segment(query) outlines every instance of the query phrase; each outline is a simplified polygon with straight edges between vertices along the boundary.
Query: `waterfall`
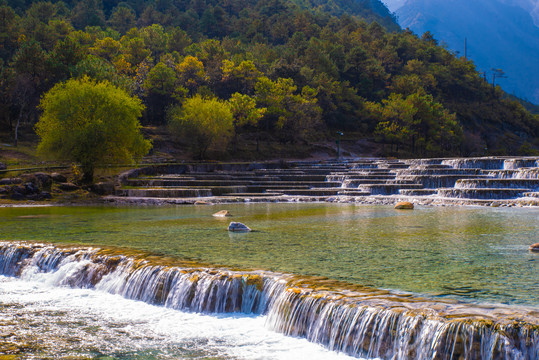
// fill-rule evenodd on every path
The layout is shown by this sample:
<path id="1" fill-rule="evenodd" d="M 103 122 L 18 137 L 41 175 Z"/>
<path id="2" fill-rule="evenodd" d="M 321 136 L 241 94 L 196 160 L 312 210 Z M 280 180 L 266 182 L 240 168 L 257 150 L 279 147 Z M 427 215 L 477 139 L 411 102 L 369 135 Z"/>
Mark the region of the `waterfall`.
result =
<path id="1" fill-rule="evenodd" d="M 443 300 L 433 300 L 394 293 L 326 279 L 256 270 L 239 271 L 216 267 L 209 267 L 189 262 L 167 260 L 130 250 L 128 256 L 118 249 L 102 249 L 86 247 L 66 247 L 47 244 L 4 242 L 0 244 L 0 271 L 7 276 L 17 276 L 24 280 L 37 280 L 56 286 L 93 289 L 178 310 L 202 313 L 245 313 L 266 316 L 266 324 L 272 330 L 318 343 L 334 351 L 360 357 L 390 359 L 520 359 L 534 360 L 539 358 L 539 312 L 535 309 L 498 306 L 483 306 Z"/>
<path id="2" fill-rule="evenodd" d="M 525 159 L 520 158 L 518 159 L 508 159 L 504 161 L 503 169 L 507 170 L 523 168 L 530 167 L 537 167 L 538 161 L 537 159 L 533 158 L 523 158 Z"/>
<path id="3" fill-rule="evenodd" d="M 504 168 L 505 160 L 502 158 L 496 158 L 494 157 L 490 158 L 466 158 L 446 159 L 441 162 L 442 165 L 448 165 L 454 168 L 466 169 L 470 169 L 470 168 L 487 170 L 502 169 Z"/>
<path id="4" fill-rule="evenodd" d="M 490 177 L 505 179 L 539 179 L 539 167 L 534 167 L 532 168 L 523 168 L 508 170 L 495 170 L 488 173 Z"/>

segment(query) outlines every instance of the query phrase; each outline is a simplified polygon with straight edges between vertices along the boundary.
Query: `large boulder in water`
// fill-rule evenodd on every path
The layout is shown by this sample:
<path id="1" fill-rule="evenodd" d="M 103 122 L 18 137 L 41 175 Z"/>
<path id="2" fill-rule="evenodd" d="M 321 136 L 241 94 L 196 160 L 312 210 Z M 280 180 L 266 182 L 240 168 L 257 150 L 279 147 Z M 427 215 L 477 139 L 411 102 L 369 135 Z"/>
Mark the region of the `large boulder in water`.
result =
<path id="1" fill-rule="evenodd" d="M 534 243 L 536 244 L 532 244 L 529 248 L 530 251 L 535 252 L 539 252 L 539 243 Z"/>
<path id="2" fill-rule="evenodd" d="M 252 231 L 251 229 L 242 223 L 236 222 L 232 222 L 229 224 L 228 231 L 235 232 L 248 232 Z"/>
<path id="3" fill-rule="evenodd" d="M 396 209 L 402 209 L 409 210 L 414 209 L 414 205 L 413 204 L 409 202 L 403 201 L 404 202 L 399 202 L 393 207 Z"/>

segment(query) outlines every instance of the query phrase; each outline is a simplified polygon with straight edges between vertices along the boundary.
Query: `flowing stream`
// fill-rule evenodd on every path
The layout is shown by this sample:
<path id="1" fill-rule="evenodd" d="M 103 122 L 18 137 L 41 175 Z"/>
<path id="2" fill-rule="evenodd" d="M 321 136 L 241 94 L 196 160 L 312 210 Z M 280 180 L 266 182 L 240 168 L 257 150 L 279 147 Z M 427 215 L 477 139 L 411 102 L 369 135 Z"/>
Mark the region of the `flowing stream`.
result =
<path id="1" fill-rule="evenodd" d="M 411 212 L 399 212 L 387 207 L 316 204 L 258 204 L 229 206 L 234 221 L 241 221 L 258 231 L 247 234 L 228 234 L 225 221 L 211 217 L 216 207 L 120 208 L 30 208 L 0 209 L 1 242 L 0 247 L 0 302 L 1 346 L 3 353 L 32 358 L 71 356 L 84 358 L 193 359 L 324 359 L 340 358 L 429 359 L 539 359 L 539 255 L 526 251 L 539 232 L 539 212 L 533 209 L 419 208 Z"/>

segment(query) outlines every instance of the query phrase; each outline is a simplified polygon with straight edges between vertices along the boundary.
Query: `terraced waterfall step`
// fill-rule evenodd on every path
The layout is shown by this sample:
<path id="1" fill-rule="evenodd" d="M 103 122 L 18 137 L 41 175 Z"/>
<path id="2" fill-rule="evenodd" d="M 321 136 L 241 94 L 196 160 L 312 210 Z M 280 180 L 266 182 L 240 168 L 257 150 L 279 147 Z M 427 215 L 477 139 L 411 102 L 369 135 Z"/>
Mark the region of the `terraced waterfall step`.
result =
<path id="1" fill-rule="evenodd" d="M 462 179 L 457 181 L 455 185 L 455 189 L 466 189 L 489 188 L 509 189 L 516 188 L 526 188 L 530 190 L 539 190 L 539 179 L 522 179 L 518 178 L 512 179 L 497 179 L 487 178 L 479 179 L 473 178 L 475 179 Z"/>
<path id="2" fill-rule="evenodd" d="M 267 189 L 267 193 L 271 194 L 272 193 L 281 193 L 286 195 L 309 196 L 332 196 L 337 195 L 344 189 L 338 188 L 312 188 L 310 189 L 282 189 L 278 190 L 272 189 Z"/>
<path id="3" fill-rule="evenodd" d="M 146 189 L 124 189 L 118 190 L 116 195 L 121 196 L 134 197 L 147 198 L 151 197 L 154 198 L 180 198 L 203 197 L 209 197 L 214 195 L 211 189 L 186 189 L 182 188 L 178 189 L 170 188 L 164 188 L 160 189 L 152 188 Z"/>
<path id="4" fill-rule="evenodd" d="M 454 187 L 457 182 L 463 179 L 477 179 L 481 177 L 490 178 L 486 175 L 405 175 L 403 176 L 399 176 L 400 179 L 405 179 L 415 183 L 421 184 L 423 187 L 431 189 L 443 188 L 450 187 Z"/>
<path id="5" fill-rule="evenodd" d="M 438 189 L 437 194 L 442 197 L 453 198 L 487 200 L 492 199 L 496 200 L 505 199 L 514 199 L 520 197 L 525 193 L 529 192 L 529 189 L 523 188 L 470 188 L 466 189 L 462 188 L 447 188 L 443 189 Z"/>
<path id="6" fill-rule="evenodd" d="M 346 196 L 347 200 L 372 196 L 379 198 L 426 197 L 444 199 L 467 199 L 488 204 L 488 200 L 513 199 L 523 198 L 531 199 L 528 203 L 536 201 L 539 190 L 539 157 L 487 157 L 483 158 L 423 159 L 395 160 L 387 159 L 365 159 L 321 162 L 317 161 L 264 164 L 223 165 L 215 164 L 167 167 L 171 173 L 160 173 L 154 169 L 147 172 L 137 171 L 136 176 L 123 178 L 122 183 L 125 187 L 118 190 L 117 195 L 135 197 L 203 197 L 212 196 L 235 197 L 257 197 L 262 199 L 266 196 L 286 200 L 293 196 L 322 198 Z"/>
<path id="7" fill-rule="evenodd" d="M 368 184 L 366 185 L 361 185 L 360 189 L 368 192 L 372 195 L 390 195 L 399 194 L 400 189 L 421 189 L 424 187 L 419 184 Z"/>
<path id="8" fill-rule="evenodd" d="M 400 195 L 409 196 L 414 196 L 412 197 L 419 196 L 427 196 L 434 195 L 438 193 L 438 189 L 400 189 L 399 192 Z"/>

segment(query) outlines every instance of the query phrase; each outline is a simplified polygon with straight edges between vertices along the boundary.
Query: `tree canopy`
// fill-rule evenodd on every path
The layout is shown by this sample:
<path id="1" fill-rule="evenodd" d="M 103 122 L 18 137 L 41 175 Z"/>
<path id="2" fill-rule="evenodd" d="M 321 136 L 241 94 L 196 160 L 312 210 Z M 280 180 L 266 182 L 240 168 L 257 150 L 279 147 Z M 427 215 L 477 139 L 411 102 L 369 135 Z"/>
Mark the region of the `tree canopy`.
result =
<path id="1" fill-rule="evenodd" d="M 94 170 L 97 165 L 119 162 L 126 162 L 130 163 L 141 159 L 151 148 L 151 142 L 143 138 L 141 133 L 139 119 L 144 108 L 139 99 L 128 95 L 125 91 L 118 88 L 106 81 L 98 82 L 85 77 L 79 80 L 73 79 L 56 85 L 44 95 L 39 106 L 43 112 L 35 127 L 37 135 L 41 138 L 38 148 L 39 153 L 63 160 L 73 161 L 80 164 L 84 174 L 84 180 L 92 182 Z"/>
<path id="2" fill-rule="evenodd" d="M 200 159 L 205 159 L 208 149 L 221 150 L 227 147 L 233 133 L 233 114 L 228 103 L 215 98 L 204 98 L 199 95 L 195 96 L 186 100 L 181 107 L 177 106 L 170 111 L 169 123 L 173 132 L 189 144 L 192 150 L 196 153 L 196 157 Z"/>
<path id="3" fill-rule="evenodd" d="M 378 0 L 338 0 L 330 2 L 315 0 L 203 0 L 102 2 L 94 0 L 74 0 L 58 2 L 6 0 L 0 7 L 0 69 L 0 130 L 16 132 L 19 123 L 33 126 L 40 115 L 39 99 L 58 83 L 87 76 L 99 82 L 106 81 L 140 100 L 143 105 L 141 124 L 146 125 L 163 125 L 190 98 L 214 99 L 223 102 L 244 100 L 243 104 L 255 105 L 247 125 L 242 125 L 246 116 L 237 111 L 233 115 L 236 133 L 247 134 L 247 130 L 255 131 L 271 141 L 298 143 L 339 131 L 355 134 L 399 147 L 401 156 L 471 155 L 498 154 L 534 151 L 539 147 L 539 117 L 530 113 L 519 102 L 488 82 L 472 62 L 439 46 L 430 33 L 420 38 L 407 30 L 399 30 L 394 20 Z M 435 139 L 450 140 L 452 144 L 443 144 Z"/>

